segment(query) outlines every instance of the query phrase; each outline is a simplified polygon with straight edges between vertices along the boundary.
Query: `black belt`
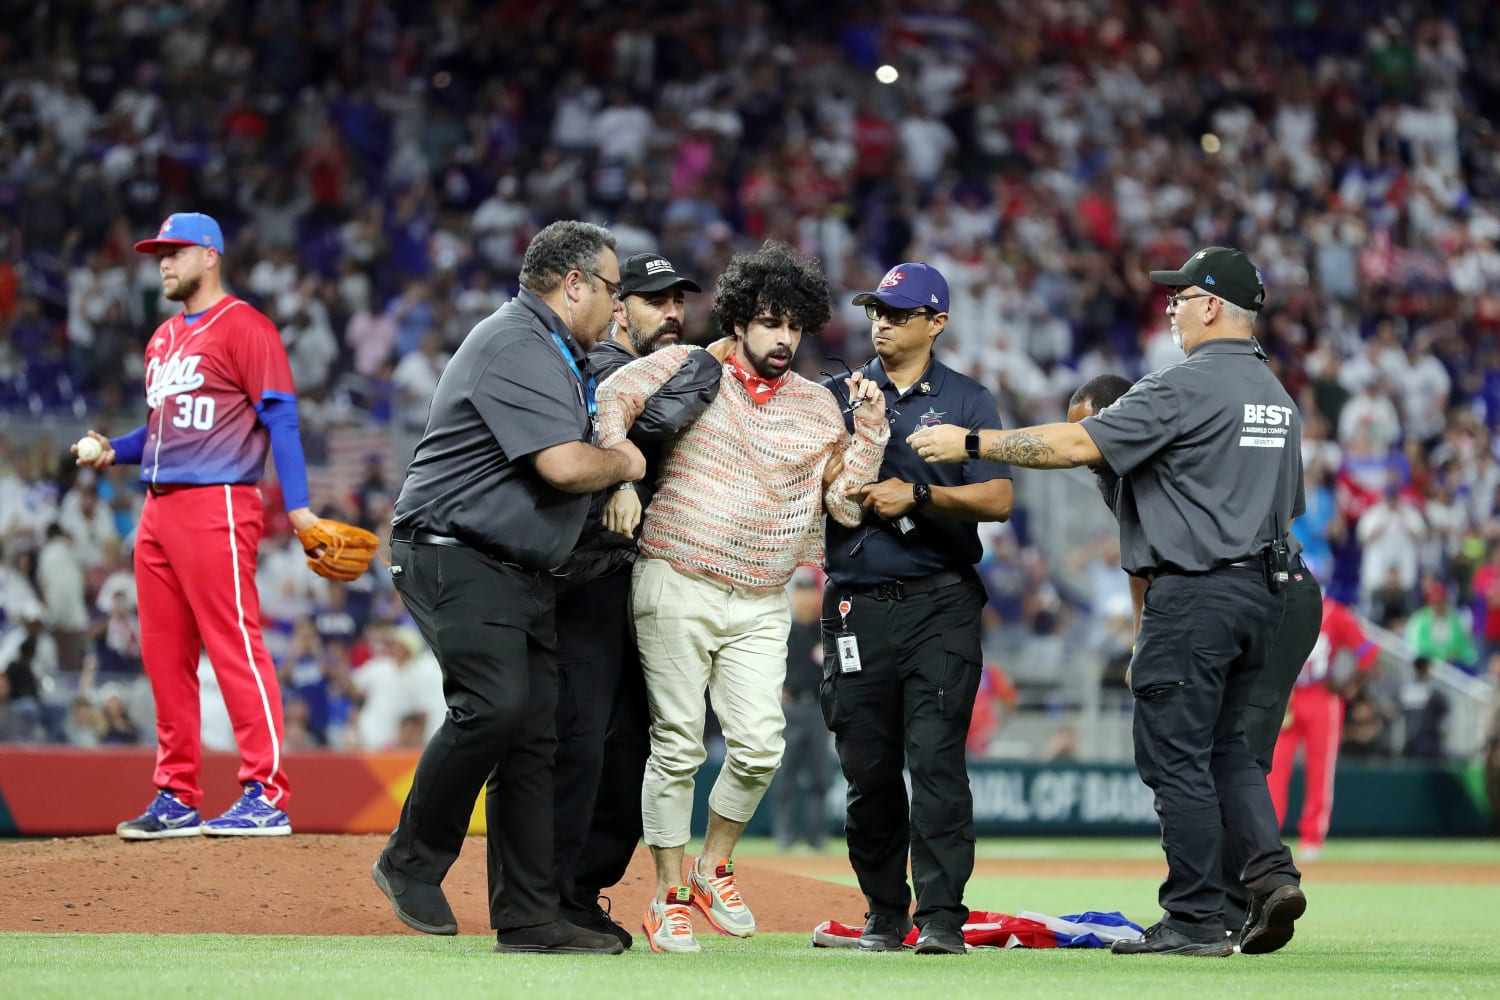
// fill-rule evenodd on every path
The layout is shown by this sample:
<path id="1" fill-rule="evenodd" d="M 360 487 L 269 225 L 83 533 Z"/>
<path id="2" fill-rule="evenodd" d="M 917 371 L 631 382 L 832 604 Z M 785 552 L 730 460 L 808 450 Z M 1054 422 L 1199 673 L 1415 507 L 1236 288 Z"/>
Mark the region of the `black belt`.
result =
<path id="1" fill-rule="evenodd" d="M 172 483 L 150 483 L 147 488 L 152 495 L 161 496 L 186 490 L 205 488 L 210 485 L 219 485 L 214 484 Z"/>
<path id="2" fill-rule="evenodd" d="M 508 567 L 531 573 L 538 571 L 506 559 L 497 553 L 455 537 L 415 529 L 393 528 L 391 535 L 392 542 L 472 549 Z"/>
<path id="3" fill-rule="evenodd" d="M 955 571 L 945 571 L 908 581 L 898 581 L 866 586 L 853 586 L 841 588 L 845 593 L 873 598 L 877 600 L 898 600 L 962 583 L 970 579 L 968 574 Z"/>
<path id="4" fill-rule="evenodd" d="M 1263 571 L 1266 566 L 1266 558 L 1262 555 L 1256 555 L 1232 562 L 1221 564 L 1209 570 L 1200 571 L 1192 570 L 1184 570 L 1173 567 L 1161 567 L 1145 571 L 1139 575 L 1151 582 L 1160 576 L 1169 575 L 1201 576 L 1221 569 L 1238 568 L 1249 568 Z"/>
<path id="5" fill-rule="evenodd" d="M 477 548 L 458 538 L 429 532 L 409 529 L 393 528 L 391 535 L 392 542 L 406 542 L 416 544 L 435 545 L 448 547 Z"/>

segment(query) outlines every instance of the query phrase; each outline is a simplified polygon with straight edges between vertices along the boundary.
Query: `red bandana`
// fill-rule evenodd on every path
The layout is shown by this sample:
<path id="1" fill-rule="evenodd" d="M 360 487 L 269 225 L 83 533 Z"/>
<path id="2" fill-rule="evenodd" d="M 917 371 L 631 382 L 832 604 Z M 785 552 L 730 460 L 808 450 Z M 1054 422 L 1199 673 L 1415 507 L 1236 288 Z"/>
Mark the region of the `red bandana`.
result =
<path id="1" fill-rule="evenodd" d="M 725 362 L 734 376 L 741 382 L 753 403 L 759 405 L 768 402 L 786 380 L 790 372 L 770 381 L 741 366 L 732 354 Z"/>

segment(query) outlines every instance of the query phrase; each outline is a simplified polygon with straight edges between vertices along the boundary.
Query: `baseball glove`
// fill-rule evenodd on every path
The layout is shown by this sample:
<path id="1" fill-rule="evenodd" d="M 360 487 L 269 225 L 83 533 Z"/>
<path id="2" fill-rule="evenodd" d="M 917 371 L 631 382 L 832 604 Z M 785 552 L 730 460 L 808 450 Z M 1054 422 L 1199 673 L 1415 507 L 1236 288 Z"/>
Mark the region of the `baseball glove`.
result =
<path id="1" fill-rule="evenodd" d="M 322 518 L 311 527 L 298 532 L 298 538 L 308 556 L 307 564 L 315 573 L 326 578 L 343 581 L 355 580 L 364 573 L 377 553 L 379 542 L 376 535 L 364 529 L 334 520 Z"/>

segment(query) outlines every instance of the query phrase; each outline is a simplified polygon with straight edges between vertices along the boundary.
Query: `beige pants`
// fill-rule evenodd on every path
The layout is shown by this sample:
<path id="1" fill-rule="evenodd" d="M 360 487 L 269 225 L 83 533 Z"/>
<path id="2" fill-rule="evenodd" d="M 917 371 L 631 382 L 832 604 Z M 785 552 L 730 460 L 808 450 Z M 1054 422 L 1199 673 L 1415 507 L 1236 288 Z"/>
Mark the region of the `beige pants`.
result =
<path id="1" fill-rule="evenodd" d="M 643 837 L 650 847 L 677 847 L 689 841 L 695 774 L 706 757 L 703 736 L 706 713 L 704 694 L 707 689 L 726 738 L 728 756 L 708 799 L 711 809 L 729 820 L 748 822 L 781 763 L 785 721 L 781 703 L 791 616 L 785 590 L 750 590 L 714 578 L 681 572 L 665 560 L 642 558 L 634 566 L 632 597 L 635 626 L 652 719 L 651 748 L 642 788 Z"/>

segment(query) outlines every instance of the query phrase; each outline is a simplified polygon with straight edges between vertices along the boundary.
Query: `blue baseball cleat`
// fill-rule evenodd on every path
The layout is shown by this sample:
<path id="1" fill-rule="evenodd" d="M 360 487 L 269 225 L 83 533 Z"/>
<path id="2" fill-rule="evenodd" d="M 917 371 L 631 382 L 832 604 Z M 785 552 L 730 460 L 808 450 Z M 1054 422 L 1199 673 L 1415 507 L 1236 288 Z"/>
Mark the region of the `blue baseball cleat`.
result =
<path id="1" fill-rule="evenodd" d="M 203 827 L 198 810 L 184 805 L 171 791 L 159 790 L 156 797 L 141 816 L 117 825 L 116 834 L 123 839 L 136 840 L 162 839 L 195 836 L 203 832 Z"/>
<path id="2" fill-rule="evenodd" d="M 292 832 L 289 819 L 285 811 L 272 804 L 265 796 L 263 786 L 258 782 L 248 782 L 243 787 L 245 792 L 223 815 L 202 823 L 202 830 L 205 835 L 228 836 L 271 836 L 288 835 Z"/>

